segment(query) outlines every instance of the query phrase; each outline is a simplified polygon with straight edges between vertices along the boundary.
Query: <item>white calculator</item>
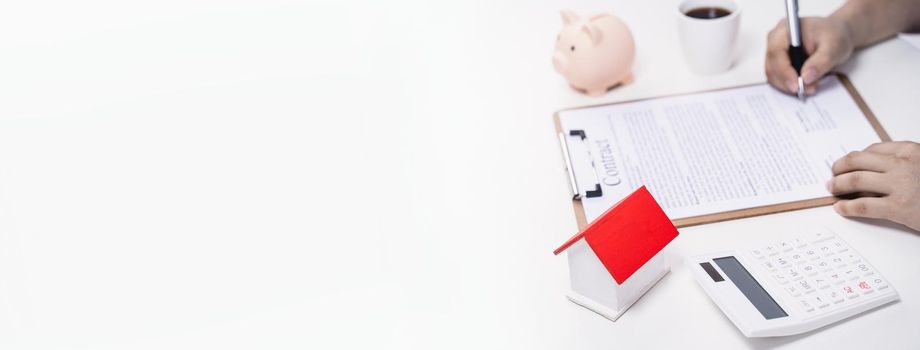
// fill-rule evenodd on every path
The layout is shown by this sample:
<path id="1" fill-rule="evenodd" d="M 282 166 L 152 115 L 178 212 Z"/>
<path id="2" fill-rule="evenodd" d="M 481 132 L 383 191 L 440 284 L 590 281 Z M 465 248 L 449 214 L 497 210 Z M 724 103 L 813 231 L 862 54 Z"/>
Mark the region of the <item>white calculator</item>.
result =
<path id="1" fill-rule="evenodd" d="M 801 235 L 744 250 L 720 252 L 692 257 L 687 262 L 696 279 L 711 298 L 746 337 L 784 336 L 807 332 L 900 299 L 899 295 L 883 276 L 869 264 L 867 260 L 830 231 L 821 230 Z"/>

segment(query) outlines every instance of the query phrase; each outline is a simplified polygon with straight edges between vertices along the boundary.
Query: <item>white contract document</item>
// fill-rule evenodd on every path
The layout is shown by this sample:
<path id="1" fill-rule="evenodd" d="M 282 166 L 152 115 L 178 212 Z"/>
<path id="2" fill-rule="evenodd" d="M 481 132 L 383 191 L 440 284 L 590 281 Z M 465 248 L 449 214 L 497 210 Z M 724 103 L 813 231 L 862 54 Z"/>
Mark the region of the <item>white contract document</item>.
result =
<path id="1" fill-rule="evenodd" d="M 603 194 L 599 197 L 581 199 L 588 223 L 618 201 L 644 184 L 672 220 L 830 196 L 824 185 L 832 177 L 831 166 L 834 161 L 847 153 L 882 140 L 838 77 L 830 76 L 820 82 L 818 93 L 804 102 L 775 90 L 766 84 L 563 111 L 558 114 L 561 129 L 567 136 L 571 130 L 584 130 L 585 138 L 566 136 L 580 188 L 593 188 L 599 181 Z M 577 154 L 583 154 L 581 163 Z M 593 168 L 587 159 L 593 159 Z"/>

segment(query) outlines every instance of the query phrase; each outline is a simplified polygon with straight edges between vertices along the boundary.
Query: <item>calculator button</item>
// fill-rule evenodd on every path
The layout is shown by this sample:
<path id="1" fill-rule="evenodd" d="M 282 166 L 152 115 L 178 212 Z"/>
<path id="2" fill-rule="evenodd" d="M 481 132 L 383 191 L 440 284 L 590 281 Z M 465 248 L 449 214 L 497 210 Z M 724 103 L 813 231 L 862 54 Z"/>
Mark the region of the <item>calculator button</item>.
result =
<path id="1" fill-rule="evenodd" d="M 795 252 L 789 255 L 789 260 L 796 264 L 807 262 L 806 261 L 803 253 L 798 252 Z"/>
<path id="2" fill-rule="evenodd" d="M 838 268 L 842 268 L 846 266 L 846 264 L 842 256 L 837 256 L 832 258 L 831 259 L 831 264 L 836 267 Z"/>
<path id="3" fill-rule="evenodd" d="M 825 296 L 818 294 L 816 294 L 811 296 L 811 300 L 812 304 L 816 306 L 820 309 L 826 308 L 830 305 L 830 301 Z"/>
<path id="4" fill-rule="evenodd" d="M 815 291 L 815 288 L 811 281 L 806 279 L 804 279 L 796 282 L 800 290 L 806 294 Z"/>
<path id="5" fill-rule="evenodd" d="M 781 273 L 773 273 L 772 275 L 773 277 L 778 283 L 783 284 L 789 283 L 789 278 L 785 275 Z"/>
<path id="6" fill-rule="evenodd" d="M 831 290 L 825 294 L 826 297 L 831 303 L 836 304 L 842 303 L 845 299 L 845 298 L 841 291 L 835 290 Z"/>
<path id="7" fill-rule="evenodd" d="M 760 259 L 765 257 L 764 252 L 760 249 L 754 249 L 752 250 L 751 251 L 751 255 L 755 257 L 756 258 Z"/>
<path id="8" fill-rule="evenodd" d="M 848 262 L 852 264 L 857 264 L 862 262 L 861 258 L 857 255 L 851 251 L 850 252 L 844 253 L 842 254 L 844 261 Z"/>
<path id="9" fill-rule="evenodd" d="M 820 256 L 815 249 L 816 248 L 808 248 L 804 250 L 804 254 L 806 258 L 810 260 L 814 260 L 820 258 Z"/>
<path id="10" fill-rule="evenodd" d="M 815 311 L 815 309 L 811 301 L 807 298 L 801 298 L 803 299 L 798 299 L 798 304 L 801 309 L 806 312 L 810 313 L 814 311 Z"/>
<path id="11" fill-rule="evenodd" d="M 857 264 L 856 267 L 859 272 L 865 276 L 868 276 L 874 274 L 874 271 L 865 264 L 863 263 L 861 264 Z"/>
<path id="12" fill-rule="evenodd" d="M 854 280 L 860 277 L 858 273 L 857 270 L 856 270 L 852 268 L 847 268 L 841 271 L 845 279 L 850 280 Z"/>
<path id="13" fill-rule="evenodd" d="M 793 267 L 791 268 L 785 269 L 783 270 L 785 273 L 791 280 L 796 281 L 800 279 L 805 278 L 804 277 L 801 271 Z"/>
<path id="14" fill-rule="evenodd" d="M 874 289 L 868 282 L 864 280 L 861 280 L 855 284 L 860 293 L 865 294 L 873 293 Z"/>
<path id="15" fill-rule="evenodd" d="M 827 275 L 827 276 L 829 280 L 832 284 L 840 284 L 845 282 L 847 280 L 838 272 L 834 272 L 834 273 Z"/>
<path id="16" fill-rule="evenodd" d="M 768 271 L 775 271 L 776 269 L 776 267 L 773 261 L 767 260 L 762 263 L 762 266 Z"/>
<path id="17" fill-rule="evenodd" d="M 827 256 L 833 255 L 835 253 L 829 243 L 820 243 L 816 248 L 819 254 L 826 257 Z"/>
<path id="18" fill-rule="evenodd" d="M 823 259 L 821 260 L 820 260 L 816 263 L 816 267 L 822 272 L 829 272 L 833 269 L 832 268 L 828 261 Z"/>
<path id="19" fill-rule="evenodd" d="M 852 299 L 858 297 L 858 293 L 852 286 L 848 285 L 845 285 L 840 289 L 843 295 L 848 299 Z"/>
<path id="20" fill-rule="evenodd" d="M 769 246 L 767 246 L 762 249 L 765 253 L 766 255 L 771 256 L 775 255 L 779 253 L 779 250 L 775 247 L 771 245 Z"/>
<path id="21" fill-rule="evenodd" d="M 801 248 L 806 246 L 807 244 L 803 239 L 799 238 L 794 238 L 792 241 L 793 245 L 797 248 Z"/>
<path id="22" fill-rule="evenodd" d="M 775 266 L 779 268 L 783 268 L 787 267 L 791 264 L 787 258 L 781 256 L 774 259 Z"/>
<path id="23" fill-rule="evenodd" d="M 783 288 L 785 291 L 794 297 L 801 295 L 801 291 L 795 283 L 784 286 Z"/>
<path id="24" fill-rule="evenodd" d="M 880 290 L 884 290 L 888 288 L 888 285 L 886 281 L 885 281 L 880 277 L 876 277 L 874 278 L 870 278 L 869 280 L 875 289 Z"/>
<path id="25" fill-rule="evenodd" d="M 839 253 L 847 252 L 849 249 L 843 242 L 838 239 L 834 239 L 829 241 L 828 240 L 827 244 L 834 252 Z"/>
<path id="26" fill-rule="evenodd" d="M 813 233 L 809 235 L 808 235 L 812 243 L 816 243 L 833 237 L 831 234 L 825 231 L 817 231 Z"/>
<path id="27" fill-rule="evenodd" d="M 782 252 L 787 252 L 792 251 L 794 247 L 792 242 L 788 241 L 782 241 L 784 242 L 780 242 L 777 246 Z"/>
<path id="28" fill-rule="evenodd" d="M 807 276 L 813 276 L 817 275 L 818 271 L 818 270 L 814 265 L 810 264 L 806 264 L 801 267 L 802 273 L 803 271 L 806 275 Z"/>
<path id="29" fill-rule="evenodd" d="M 830 282 L 826 277 L 820 276 L 816 278 L 815 277 L 814 282 L 815 286 L 819 289 L 825 289 L 830 287 L 831 286 Z"/>

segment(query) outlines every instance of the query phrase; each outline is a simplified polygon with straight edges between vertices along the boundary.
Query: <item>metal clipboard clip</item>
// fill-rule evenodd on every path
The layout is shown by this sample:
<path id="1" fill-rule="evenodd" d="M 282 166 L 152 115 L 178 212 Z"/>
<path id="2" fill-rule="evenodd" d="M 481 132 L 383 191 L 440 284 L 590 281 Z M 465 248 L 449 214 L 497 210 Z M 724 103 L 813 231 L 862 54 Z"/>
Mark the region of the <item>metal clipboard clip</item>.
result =
<path id="1" fill-rule="evenodd" d="M 558 132 L 560 143 L 562 149 L 566 167 L 569 176 L 570 184 L 573 194 L 573 200 L 578 200 L 582 199 L 581 193 L 575 173 L 573 159 L 568 146 L 567 137 L 564 132 Z M 586 190 L 584 196 L 588 198 L 602 197 L 602 190 L 600 180 L 599 180 L 593 158 L 590 152 L 590 148 L 588 143 L 586 134 L 584 130 L 570 130 L 567 136 L 578 136 L 581 142 L 584 143 L 588 161 L 590 162 L 591 167 L 595 182 L 593 190 Z"/>

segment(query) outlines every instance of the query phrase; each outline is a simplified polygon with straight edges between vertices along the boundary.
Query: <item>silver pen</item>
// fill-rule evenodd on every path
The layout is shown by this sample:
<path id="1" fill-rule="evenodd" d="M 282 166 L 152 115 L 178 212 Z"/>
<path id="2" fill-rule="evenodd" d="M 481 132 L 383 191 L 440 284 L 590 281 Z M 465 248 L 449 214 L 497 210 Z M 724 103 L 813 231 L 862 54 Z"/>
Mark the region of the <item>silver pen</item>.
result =
<path id="1" fill-rule="evenodd" d="M 808 56 L 804 49 L 802 42 L 800 23 L 798 15 L 798 0 L 787 0 L 785 1 L 789 33 L 790 44 L 788 52 L 790 60 L 798 75 L 797 84 L 798 82 L 797 96 L 801 101 L 805 101 L 805 85 L 801 70 L 804 63 Z"/>

